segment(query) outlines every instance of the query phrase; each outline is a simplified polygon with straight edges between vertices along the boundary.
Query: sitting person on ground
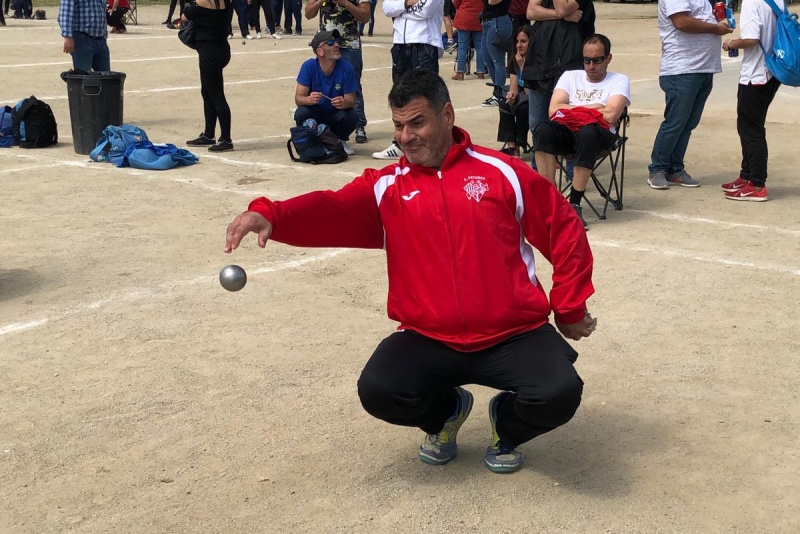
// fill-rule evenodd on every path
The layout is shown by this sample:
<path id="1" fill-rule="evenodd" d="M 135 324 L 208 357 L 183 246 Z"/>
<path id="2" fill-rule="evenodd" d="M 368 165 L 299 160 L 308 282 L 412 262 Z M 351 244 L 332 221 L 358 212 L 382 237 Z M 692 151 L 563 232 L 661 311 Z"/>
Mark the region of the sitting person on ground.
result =
<path id="1" fill-rule="evenodd" d="M 509 77 L 509 87 L 504 100 L 499 104 L 499 120 L 497 141 L 505 143 L 501 151 L 514 157 L 521 157 L 521 150 L 528 149 L 528 130 L 529 124 L 527 95 L 525 91 L 525 83 L 521 77 L 521 72 L 524 67 L 525 60 L 532 30 L 531 25 L 524 25 L 516 29 L 512 35 L 516 53 L 509 55 L 507 70 Z"/>
<path id="2" fill-rule="evenodd" d="M 128 32 L 124 23 L 125 15 L 129 12 L 130 8 L 129 0 L 107 0 L 108 7 L 106 16 L 107 18 L 107 24 L 112 28 L 110 33 L 118 33 L 123 34 Z"/>
<path id="3" fill-rule="evenodd" d="M 365 114 L 363 88 L 361 81 L 363 69 L 363 60 L 362 45 L 358 29 L 359 22 L 365 22 L 369 20 L 370 12 L 370 0 L 309 0 L 305 8 L 305 17 L 310 20 L 319 14 L 319 31 L 337 31 L 342 35 L 338 46 L 342 61 L 349 63 L 353 68 L 357 85 L 355 110 L 358 116 L 358 123 L 355 132 L 355 142 L 359 144 L 367 143 L 368 139 L 365 129 L 368 122 Z"/>
<path id="4" fill-rule="evenodd" d="M 537 168 L 540 173 L 554 183 L 557 165 L 556 156 L 574 155 L 574 175 L 568 200 L 588 230 L 587 225 L 582 215 L 581 203 L 597 157 L 604 151 L 612 148 L 618 139 L 615 125 L 630 102 L 630 83 L 627 76 L 606 70 L 612 59 L 610 40 L 602 34 L 595 34 L 586 39 L 583 48 L 584 70 L 574 70 L 565 72 L 556 84 L 549 108 L 550 120 L 540 123 L 534 134 L 534 145 Z"/>
<path id="5" fill-rule="evenodd" d="M 306 120 L 313 119 L 319 124 L 324 124 L 341 139 L 348 155 L 353 155 L 354 151 L 346 142 L 356 129 L 358 122 L 358 115 L 355 111 L 357 86 L 355 73 L 352 66 L 347 61 L 339 61 L 341 57 L 339 46 L 340 33 L 336 30 L 319 32 L 315 35 L 310 44 L 316 56 L 304 62 L 297 77 L 295 100 L 297 107 L 294 116 L 297 127 L 302 126 Z"/>

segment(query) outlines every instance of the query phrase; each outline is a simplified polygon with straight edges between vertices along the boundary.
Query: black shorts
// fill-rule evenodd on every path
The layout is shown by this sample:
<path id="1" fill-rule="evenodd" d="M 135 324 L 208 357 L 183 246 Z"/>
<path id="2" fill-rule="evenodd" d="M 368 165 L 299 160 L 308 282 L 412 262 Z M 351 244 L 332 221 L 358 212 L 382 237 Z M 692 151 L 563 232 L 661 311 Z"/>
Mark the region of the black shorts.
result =
<path id="1" fill-rule="evenodd" d="M 563 125 L 553 121 L 540 122 L 534 132 L 534 150 L 558 156 L 574 155 L 574 161 L 576 166 L 593 169 L 598 156 L 604 151 L 613 147 L 619 136 L 596 124 L 592 124 L 581 127 L 577 132 L 573 132 Z"/>
<path id="2" fill-rule="evenodd" d="M 453 0 L 445 0 L 443 8 L 443 16 L 450 16 L 451 20 L 455 17 L 456 10 L 452 1 Z"/>

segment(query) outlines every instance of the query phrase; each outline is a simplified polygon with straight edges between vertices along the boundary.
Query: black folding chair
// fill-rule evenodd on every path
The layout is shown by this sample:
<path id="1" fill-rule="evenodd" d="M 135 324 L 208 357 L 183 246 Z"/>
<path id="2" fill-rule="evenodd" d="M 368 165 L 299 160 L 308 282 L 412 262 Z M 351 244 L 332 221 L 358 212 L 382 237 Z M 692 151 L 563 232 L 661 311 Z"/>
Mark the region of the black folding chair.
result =
<path id="1" fill-rule="evenodd" d="M 137 0 L 129 0 L 130 7 L 129 10 L 125 15 L 124 22 L 128 24 L 138 25 Z"/>
<path id="2" fill-rule="evenodd" d="M 612 147 L 599 154 L 591 173 L 591 181 L 604 202 L 600 212 L 585 195 L 584 201 L 600 220 L 605 220 L 609 203 L 618 211 L 623 209 L 624 172 L 625 160 L 625 146 L 628 139 L 627 130 L 630 120 L 627 108 L 625 108 L 616 125 L 618 138 Z M 556 159 L 559 167 L 558 188 L 563 194 L 568 195 L 571 185 L 571 178 L 564 179 L 566 175 L 566 160 L 573 159 L 573 155 L 558 155 Z M 606 186 L 597 175 L 597 171 L 607 160 L 609 162 L 610 176 Z"/>

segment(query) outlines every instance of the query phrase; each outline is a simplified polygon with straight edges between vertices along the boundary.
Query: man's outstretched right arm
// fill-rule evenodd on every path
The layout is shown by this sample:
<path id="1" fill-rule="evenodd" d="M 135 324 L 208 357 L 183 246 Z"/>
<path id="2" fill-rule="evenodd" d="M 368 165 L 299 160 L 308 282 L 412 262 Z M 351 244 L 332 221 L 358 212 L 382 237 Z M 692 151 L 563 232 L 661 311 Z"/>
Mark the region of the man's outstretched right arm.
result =
<path id="1" fill-rule="evenodd" d="M 252 232 L 259 234 L 259 245 L 264 246 L 269 238 L 289 245 L 306 247 L 383 248 L 384 240 L 383 228 L 372 181 L 363 174 L 338 191 L 316 191 L 283 201 L 272 201 L 264 197 L 253 200 L 245 213 L 240 215 L 229 226 L 226 240 L 225 253 L 235 249 L 246 234 Z"/>

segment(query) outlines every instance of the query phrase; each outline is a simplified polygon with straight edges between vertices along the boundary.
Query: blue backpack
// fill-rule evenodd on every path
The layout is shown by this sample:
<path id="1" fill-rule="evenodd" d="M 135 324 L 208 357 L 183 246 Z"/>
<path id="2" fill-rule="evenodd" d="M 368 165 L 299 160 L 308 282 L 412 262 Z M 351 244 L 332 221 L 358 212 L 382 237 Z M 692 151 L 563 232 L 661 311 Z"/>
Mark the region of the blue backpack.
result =
<path id="1" fill-rule="evenodd" d="M 783 11 L 779 9 L 774 0 L 765 0 L 777 17 L 776 34 L 772 54 L 768 54 L 761 43 L 759 43 L 766 56 L 766 65 L 770 72 L 783 84 L 795 87 L 800 87 L 800 23 L 798 23 L 798 15 L 789 12 L 788 7 L 785 6 Z"/>
<path id="2" fill-rule="evenodd" d="M 3 106 L 0 110 L 0 148 L 5 148 L 13 146 L 17 144 L 17 141 L 13 134 L 12 108 L 8 106 Z"/>

